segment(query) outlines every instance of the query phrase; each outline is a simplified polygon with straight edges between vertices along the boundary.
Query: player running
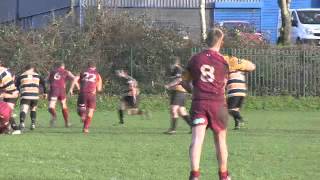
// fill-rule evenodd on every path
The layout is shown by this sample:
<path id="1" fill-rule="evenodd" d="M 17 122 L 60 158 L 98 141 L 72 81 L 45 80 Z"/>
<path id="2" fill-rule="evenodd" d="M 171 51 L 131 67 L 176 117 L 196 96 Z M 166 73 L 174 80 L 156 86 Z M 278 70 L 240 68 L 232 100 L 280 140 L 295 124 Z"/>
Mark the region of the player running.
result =
<path id="1" fill-rule="evenodd" d="M 125 94 L 122 98 L 120 102 L 119 110 L 118 110 L 120 122 L 118 123 L 123 124 L 124 124 L 124 111 L 127 110 L 129 115 L 144 115 L 145 113 L 138 107 L 139 105 L 139 96 L 140 92 L 138 86 L 138 82 L 132 77 L 128 75 L 128 73 L 122 70 L 118 70 L 117 73 L 118 76 L 125 79 L 127 83 L 128 88 Z"/>
<path id="2" fill-rule="evenodd" d="M 22 131 L 25 127 L 25 123 L 26 115 L 30 108 L 30 112 L 31 124 L 30 129 L 33 130 L 35 129 L 36 115 L 37 106 L 39 98 L 40 88 L 42 87 L 45 98 L 46 96 L 46 87 L 44 78 L 43 78 L 36 72 L 35 71 L 35 67 L 30 64 L 25 67 L 25 71 L 16 79 L 16 86 L 17 88 L 20 92 L 20 124 L 19 126 Z"/>
<path id="3" fill-rule="evenodd" d="M 81 118 L 81 119 L 84 124 L 83 129 L 83 133 L 89 133 L 89 129 L 94 112 L 96 108 L 96 93 L 102 91 L 102 79 L 100 75 L 96 69 L 96 66 L 94 62 L 90 62 L 89 61 L 87 70 L 81 73 L 79 77 L 75 78 L 75 79 L 70 89 L 70 93 L 72 93 L 75 86 L 75 85 L 80 84 L 80 93 L 78 99 L 78 113 Z"/>
<path id="4" fill-rule="evenodd" d="M 19 94 L 14 83 L 15 79 L 14 75 L 10 72 L 8 68 L 4 67 L 1 60 L 0 61 L 0 99 L 4 99 L 2 100 L 7 103 L 11 109 L 13 111 Z M 17 130 L 19 129 L 18 125 L 16 123 L 12 113 L 9 121 L 11 125 L 12 129 Z"/>
<path id="5" fill-rule="evenodd" d="M 181 67 L 180 60 L 177 56 L 175 62 L 175 63 L 171 69 L 170 79 L 171 81 L 169 84 L 165 85 L 165 88 L 170 90 L 170 107 L 171 121 L 171 125 L 169 129 L 164 133 L 169 134 L 175 134 L 176 132 L 177 125 L 177 121 L 180 116 L 186 121 L 189 126 L 191 126 L 190 118 L 187 112 L 185 107 L 185 103 L 187 95 L 187 91 L 179 84 L 176 84 L 177 80 L 181 79 L 182 74 L 183 72 L 183 68 Z"/>
<path id="6" fill-rule="evenodd" d="M 234 69 L 231 68 L 234 66 L 230 66 L 229 73 L 229 78 L 227 84 L 227 101 L 229 114 L 234 118 L 235 124 L 235 130 L 239 130 L 241 126 L 242 126 L 244 122 L 242 117 L 240 114 L 240 109 L 246 96 L 247 87 L 246 86 L 246 81 L 245 72 L 250 72 L 255 70 L 255 64 L 247 60 L 234 57 L 225 56 L 226 61 L 227 60 L 230 65 L 233 64 L 240 64 L 244 67 L 242 71 Z"/>
<path id="7" fill-rule="evenodd" d="M 200 177 L 200 173 L 199 169 L 202 147 L 207 127 L 210 128 L 214 134 L 214 140 L 219 170 L 219 176 L 220 180 L 230 180 L 231 178 L 228 171 L 227 164 L 228 153 L 226 140 L 228 115 L 226 107 L 225 94 L 225 87 L 229 73 L 229 69 L 244 70 L 243 64 L 233 63 L 235 61 L 228 62 L 219 52 L 223 42 L 224 34 L 220 29 L 216 28 L 208 32 L 208 37 L 206 41 L 209 48 L 197 54 L 189 61 L 186 72 L 183 77 L 184 80 L 183 85 L 190 89 L 192 88 L 187 86 L 192 82 L 193 90 L 193 95 L 191 111 L 191 116 L 193 128 L 192 129 L 192 141 L 190 147 L 190 154 L 191 170 L 189 180 L 198 180 Z"/>
<path id="8" fill-rule="evenodd" d="M 60 101 L 62 108 L 62 112 L 65 124 L 65 127 L 70 127 L 71 125 L 68 118 L 67 95 L 66 97 L 66 81 L 68 80 L 72 81 L 76 78 L 75 77 L 71 72 L 65 69 L 65 67 L 64 63 L 58 63 L 56 68 L 52 71 L 50 73 L 48 79 L 50 89 L 49 94 L 49 108 L 48 110 L 51 115 L 50 127 L 54 127 L 56 123 L 57 114 L 56 116 L 56 109 L 55 109 L 57 100 L 58 101 Z"/>

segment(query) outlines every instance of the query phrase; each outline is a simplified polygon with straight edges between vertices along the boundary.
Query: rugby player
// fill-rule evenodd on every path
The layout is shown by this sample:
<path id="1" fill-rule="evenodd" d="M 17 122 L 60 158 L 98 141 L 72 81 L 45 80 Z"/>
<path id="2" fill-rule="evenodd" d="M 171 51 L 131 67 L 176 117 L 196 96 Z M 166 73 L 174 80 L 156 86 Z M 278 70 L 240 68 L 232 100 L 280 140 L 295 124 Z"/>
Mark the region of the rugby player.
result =
<path id="1" fill-rule="evenodd" d="M 69 114 L 68 113 L 67 101 L 66 90 L 66 83 L 68 80 L 72 81 L 76 78 L 75 77 L 71 72 L 65 69 L 65 67 L 64 63 L 57 63 L 56 68 L 49 73 L 48 80 L 50 89 L 49 94 L 49 108 L 48 110 L 51 115 L 50 126 L 54 127 L 56 123 L 56 117 L 57 117 L 56 113 L 56 109 L 55 109 L 57 101 L 60 101 L 62 108 L 62 112 L 65 124 L 65 127 L 70 127 L 71 125 L 68 118 Z"/>
<path id="2" fill-rule="evenodd" d="M 128 73 L 122 70 L 118 70 L 117 73 L 118 76 L 125 79 L 128 87 L 126 92 L 124 96 L 121 98 L 120 103 L 119 110 L 118 110 L 120 122 L 118 123 L 123 124 L 124 124 L 124 111 L 127 110 L 129 115 L 143 115 L 146 113 L 139 109 L 139 96 L 140 92 L 138 86 L 138 82 L 132 77 L 128 75 Z"/>
<path id="3" fill-rule="evenodd" d="M 10 124 L 9 121 L 11 116 L 12 110 L 11 108 L 6 102 L 0 101 L 0 134 L 4 134 L 9 132 L 10 128 Z"/>
<path id="4" fill-rule="evenodd" d="M 190 118 L 187 112 L 185 107 L 185 103 L 187 95 L 187 91 L 182 87 L 182 85 L 174 83 L 179 79 L 181 79 L 182 74 L 183 72 L 183 68 L 181 67 L 180 60 L 177 56 L 175 62 L 171 69 L 170 79 L 171 81 L 169 84 L 165 85 L 165 88 L 170 90 L 170 106 L 171 124 L 170 128 L 164 133 L 169 134 L 175 134 L 176 132 L 177 125 L 177 121 L 180 116 L 186 121 L 189 126 L 191 126 Z"/>
<path id="5" fill-rule="evenodd" d="M 190 154 L 191 170 L 189 178 L 191 180 L 196 180 L 200 179 L 200 160 L 203 142 L 207 128 L 210 128 L 214 134 L 214 140 L 218 164 L 219 180 L 230 180 L 231 178 L 228 171 L 227 164 L 228 153 L 226 140 L 227 130 L 228 113 L 226 108 L 225 93 L 225 86 L 227 81 L 230 65 L 226 60 L 219 52 L 223 43 L 224 33 L 219 29 L 215 28 L 209 31 L 206 42 L 208 46 L 208 49 L 201 52 L 192 57 L 188 64 L 187 69 L 183 76 L 184 81 L 182 85 L 187 86 L 192 82 L 193 90 L 193 94 L 191 112 L 192 126 L 192 141 L 190 147 Z M 236 64 L 234 68 L 241 70 L 241 65 Z"/>
<path id="6" fill-rule="evenodd" d="M 16 89 L 15 82 L 14 84 L 15 79 L 14 75 L 10 72 L 8 68 L 4 67 L 2 62 L 0 58 L 0 99 L 1 99 L 9 105 L 12 111 L 13 111 L 19 94 L 18 90 Z M 18 130 L 19 128 L 15 121 L 14 116 L 13 118 L 13 113 L 11 113 L 11 116 L 9 121 L 13 130 Z"/>
<path id="7" fill-rule="evenodd" d="M 240 114 L 240 109 L 242 106 L 245 96 L 246 98 L 246 93 L 247 89 L 246 82 L 245 72 L 250 72 L 255 70 L 255 64 L 247 60 L 234 57 L 226 56 L 225 57 L 225 58 L 228 62 L 230 65 L 229 72 L 229 76 L 227 84 L 227 98 L 228 110 L 229 114 L 233 117 L 235 122 L 235 126 L 234 128 L 235 130 L 239 130 L 241 126 L 243 126 L 244 122 L 242 117 Z M 233 66 L 230 64 L 236 64 L 240 65 L 241 64 L 243 68 L 242 71 L 236 69 L 232 69 Z"/>
<path id="8" fill-rule="evenodd" d="M 72 94 L 75 86 L 77 83 L 79 87 L 80 85 L 80 93 L 79 95 L 77 105 L 78 103 L 78 113 L 81 118 L 81 119 L 84 124 L 83 129 L 83 133 L 89 133 L 89 129 L 94 112 L 96 108 L 96 93 L 102 91 L 102 79 L 100 75 L 96 69 L 96 64 L 92 61 L 91 60 L 88 64 L 88 68 L 77 77 L 75 79 L 70 89 L 70 93 Z"/>
<path id="9" fill-rule="evenodd" d="M 20 93 L 20 130 L 23 130 L 25 127 L 25 123 L 26 115 L 30 109 L 31 126 L 30 127 L 31 130 L 35 129 L 36 115 L 37 106 L 39 98 L 40 88 L 42 87 L 44 95 L 45 98 L 46 96 L 46 87 L 44 78 L 42 78 L 36 71 L 35 73 L 35 68 L 33 65 L 29 64 L 25 67 L 25 71 L 16 79 L 16 86 Z"/>

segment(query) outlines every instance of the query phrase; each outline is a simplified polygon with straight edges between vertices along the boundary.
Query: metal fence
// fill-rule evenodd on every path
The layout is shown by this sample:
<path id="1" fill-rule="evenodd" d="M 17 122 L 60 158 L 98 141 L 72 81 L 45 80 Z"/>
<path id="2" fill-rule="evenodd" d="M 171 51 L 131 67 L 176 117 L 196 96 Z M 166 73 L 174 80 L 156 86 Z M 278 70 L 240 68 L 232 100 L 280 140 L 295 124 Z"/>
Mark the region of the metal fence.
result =
<path id="1" fill-rule="evenodd" d="M 223 53 L 247 59 L 255 63 L 256 65 L 256 71 L 247 74 L 248 90 L 249 94 L 254 96 L 275 95 L 309 96 L 316 96 L 320 95 L 320 53 L 319 48 L 309 48 L 305 49 L 293 48 L 282 48 L 252 49 L 249 48 L 245 49 L 224 49 Z M 194 53 L 200 50 L 196 48 L 191 51 Z"/>

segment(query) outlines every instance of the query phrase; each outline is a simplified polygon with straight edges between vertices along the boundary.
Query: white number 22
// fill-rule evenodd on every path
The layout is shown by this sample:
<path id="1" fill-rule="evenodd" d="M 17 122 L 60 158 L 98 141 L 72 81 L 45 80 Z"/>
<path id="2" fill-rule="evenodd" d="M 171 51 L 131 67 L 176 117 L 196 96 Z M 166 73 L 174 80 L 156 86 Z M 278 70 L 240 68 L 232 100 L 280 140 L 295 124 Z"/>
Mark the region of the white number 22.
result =
<path id="1" fill-rule="evenodd" d="M 214 74 L 215 70 L 213 66 L 208 65 L 204 64 L 205 65 L 202 65 L 200 69 L 201 73 L 201 75 L 200 79 L 204 82 L 208 82 L 212 83 L 213 82 L 215 78 Z"/>
<path id="2" fill-rule="evenodd" d="M 96 75 L 94 74 L 89 73 L 85 72 L 84 75 L 84 79 L 85 81 L 94 82 L 96 81 Z"/>

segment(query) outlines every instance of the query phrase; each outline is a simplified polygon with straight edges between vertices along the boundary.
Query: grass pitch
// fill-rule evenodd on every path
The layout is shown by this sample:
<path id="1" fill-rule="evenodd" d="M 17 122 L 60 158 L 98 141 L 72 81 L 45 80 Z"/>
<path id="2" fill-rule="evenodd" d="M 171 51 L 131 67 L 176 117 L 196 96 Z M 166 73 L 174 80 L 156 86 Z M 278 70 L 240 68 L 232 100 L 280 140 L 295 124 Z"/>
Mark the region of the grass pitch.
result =
<path id="1" fill-rule="evenodd" d="M 68 129 L 64 128 L 61 116 L 57 128 L 48 128 L 49 122 L 49 114 L 43 110 L 38 112 L 38 128 L 32 132 L 28 131 L 21 135 L 11 136 L 0 136 L 0 144 L 1 148 L 0 155 L 1 160 L 0 179 L 5 180 L 9 179 L 16 180 L 38 180 L 46 179 L 51 180 L 70 179 L 79 180 L 83 179 L 104 180 L 187 180 L 189 171 L 188 148 L 190 141 L 190 134 L 188 134 L 188 128 L 182 120 L 179 121 L 178 135 L 166 135 L 162 134 L 168 127 L 169 112 L 154 112 L 151 120 L 143 120 L 136 116 L 126 117 L 126 125 L 119 126 L 116 112 L 96 112 L 92 125 L 90 134 L 86 136 L 81 133 L 81 125 L 76 113 L 70 113 L 73 127 Z M 229 130 L 228 140 L 229 148 L 229 168 L 234 180 L 320 180 L 320 112 L 289 112 L 257 111 L 255 112 L 245 112 L 244 117 L 248 121 L 247 128 L 240 131 Z M 217 169 L 215 155 L 213 150 L 212 133 L 208 130 L 202 157 L 201 167 L 202 175 L 202 180 L 217 179 Z M 234 122 L 230 121 L 230 130 Z M 28 128 L 30 120 L 26 121 Z"/>

